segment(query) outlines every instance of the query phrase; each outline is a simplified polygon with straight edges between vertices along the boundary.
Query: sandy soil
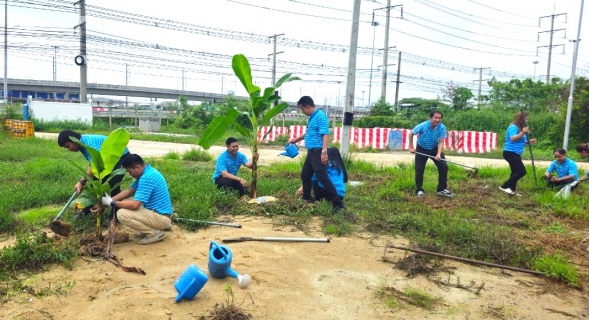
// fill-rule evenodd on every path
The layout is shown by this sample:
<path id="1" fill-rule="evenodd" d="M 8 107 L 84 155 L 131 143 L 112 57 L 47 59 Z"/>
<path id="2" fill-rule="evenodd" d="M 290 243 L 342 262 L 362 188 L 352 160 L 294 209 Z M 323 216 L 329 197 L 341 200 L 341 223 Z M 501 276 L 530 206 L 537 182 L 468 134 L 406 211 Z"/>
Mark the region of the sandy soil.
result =
<path id="1" fill-rule="evenodd" d="M 388 240 L 400 245 L 406 244 L 406 240 L 362 234 L 332 239 L 331 243 L 303 243 L 247 242 L 228 244 L 233 253 L 233 267 L 238 273 L 249 274 L 254 278 L 248 289 L 240 289 L 234 278 L 216 279 L 211 278 L 194 300 L 174 303 L 175 295 L 174 282 L 189 264 L 195 264 L 206 272 L 210 241 L 220 242 L 225 237 L 249 236 L 323 237 L 319 220 L 314 220 L 307 235 L 293 227 L 274 227 L 271 220 L 261 217 L 237 217 L 231 221 L 242 224 L 243 229 L 213 227 L 194 233 L 180 230 L 176 225 L 163 241 L 152 245 L 142 246 L 132 242 L 115 245 L 113 251 L 125 265 L 139 267 L 145 270 L 147 275 L 129 274 L 101 259 L 80 258 L 72 271 L 57 267 L 29 278 L 24 282 L 37 292 L 46 287 L 56 288 L 75 281 L 75 285 L 64 295 L 38 298 L 26 293 L 16 295 L 0 309 L 0 319 L 191 319 L 206 315 L 216 304 L 225 302 L 224 287 L 231 283 L 237 303 L 256 319 L 486 319 L 584 319 L 589 313 L 589 303 L 583 292 L 568 290 L 531 275 L 484 268 L 448 261 L 443 263 L 452 269 L 451 273 L 442 273 L 429 280 L 424 277 L 406 278 L 404 272 L 393 268 L 394 263 L 382 261 L 384 245 Z M 430 311 L 411 306 L 394 309 L 388 308 L 383 299 L 378 298 L 377 292 L 388 286 L 401 291 L 409 287 L 416 288 L 440 299 L 437 305 Z M 469 290 L 438 286 L 432 280 L 438 280 L 473 287 Z M 391 250 L 387 254 L 387 260 L 395 261 L 403 257 L 405 253 Z M 473 291 L 484 284 L 479 296 Z"/>
<path id="2" fill-rule="evenodd" d="M 407 278 L 404 271 L 394 269 L 395 263 L 382 261 L 385 243 L 389 241 L 403 246 L 408 242 L 402 238 L 382 237 L 366 234 L 332 238 L 331 243 L 307 243 L 245 242 L 228 244 L 233 253 L 233 266 L 236 271 L 254 277 L 248 289 L 239 289 L 236 278 L 210 279 L 194 300 L 174 303 L 175 295 L 174 282 L 189 264 L 195 264 L 206 272 L 210 241 L 220 242 L 225 237 L 250 236 L 323 237 L 319 218 L 313 220 L 306 234 L 290 226 L 277 226 L 267 217 L 235 217 L 220 217 L 219 221 L 229 221 L 242 224 L 242 229 L 212 227 L 193 233 L 174 226 L 162 242 L 146 246 L 130 242 L 115 245 L 113 251 L 125 265 L 143 268 L 147 275 L 127 273 L 102 259 L 78 259 L 72 271 L 57 267 L 24 280 L 38 292 L 44 287 L 65 288 L 68 282 L 76 284 L 63 295 L 38 298 L 26 293 L 18 293 L 0 308 L 0 319 L 192 319 L 207 315 L 214 305 L 226 301 L 225 284 L 232 284 L 236 302 L 256 319 L 541 319 L 589 319 L 589 303 L 586 290 L 570 290 L 535 276 L 514 272 L 507 272 L 444 260 L 443 264 L 452 270 L 430 277 Z M 438 304 L 431 310 L 406 305 L 392 310 L 377 293 L 388 287 L 401 291 L 407 288 L 415 288 L 439 298 Z M 171 150 L 182 151 L 192 147 L 184 144 L 132 141 L 128 148 L 142 155 L 159 156 Z M 362 154 L 360 158 L 381 163 L 412 160 L 409 154 Z M 388 261 L 395 261 L 404 257 L 404 252 L 392 249 L 386 255 Z M 465 164 L 480 165 L 479 159 L 452 157 Z M 456 286 L 472 286 L 469 290 L 434 284 L 434 279 Z M 272 158 L 278 150 L 263 149 L 260 158 Z M 212 153 L 217 154 L 224 148 L 214 148 Z M 296 161 L 283 157 L 273 157 L 285 161 Z M 495 161 L 483 159 L 487 165 Z M 132 232 L 128 229 L 120 228 L 121 232 Z M 480 294 L 474 292 L 483 285 Z"/>

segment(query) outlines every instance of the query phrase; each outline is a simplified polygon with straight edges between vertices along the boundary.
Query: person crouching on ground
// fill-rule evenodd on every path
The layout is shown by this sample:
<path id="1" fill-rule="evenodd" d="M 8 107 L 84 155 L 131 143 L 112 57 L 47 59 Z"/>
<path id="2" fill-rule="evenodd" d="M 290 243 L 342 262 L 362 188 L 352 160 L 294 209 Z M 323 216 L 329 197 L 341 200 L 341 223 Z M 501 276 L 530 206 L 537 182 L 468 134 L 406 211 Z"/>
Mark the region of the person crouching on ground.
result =
<path id="1" fill-rule="evenodd" d="M 582 158 L 589 158 L 589 144 L 585 143 L 582 143 L 577 145 L 576 150 Z M 580 182 L 589 179 L 589 172 L 588 172 L 583 176 L 578 179 L 574 182 L 573 181 L 572 187 L 574 187 Z"/>
<path id="2" fill-rule="evenodd" d="M 348 174 L 338 149 L 334 147 L 330 147 L 328 150 L 328 155 L 329 159 L 327 167 L 327 173 L 328 177 L 334 186 L 341 201 L 344 199 L 346 190 L 346 184 L 348 180 Z M 320 201 L 327 199 L 327 195 L 324 186 L 318 180 L 315 173 L 312 178 L 314 196 L 315 200 Z M 297 191 L 295 195 L 297 197 L 301 196 L 303 192 L 303 187 L 301 186 Z"/>
<path id="3" fill-rule="evenodd" d="M 58 145 L 72 152 L 80 152 L 89 163 L 86 171 L 87 175 L 96 179 L 93 175 L 91 166 L 92 158 L 91 154 L 83 147 L 78 143 L 72 140 L 70 137 L 74 137 L 86 145 L 101 152 L 102 145 L 107 138 L 107 136 L 101 135 L 83 134 L 70 130 L 62 130 L 58 136 Z M 103 178 L 103 184 L 106 180 L 112 188 L 109 196 L 115 196 L 121 192 L 120 186 L 113 188 L 113 187 L 121 182 L 124 176 L 123 173 L 110 179 L 110 175 L 108 175 Z M 123 167 L 124 158 L 130 153 L 126 147 L 124 153 L 115 165 L 113 171 Z M 87 181 L 85 177 L 84 177 L 75 184 L 74 188 L 79 195 Z M 81 217 L 90 213 L 90 207 L 86 207 L 82 212 L 75 216 L 75 220 Z M 111 215 L 108 220 L 112 219 Z"/>
<path id="4" fill-rule="evenodd" d="M 236 138 L 231 137 L 226 140 L 227 150 L 220 154 L 217 159 L 216 166 L 212 179 L 218 189 L 225 188 L 237 191 L 240 197 L 246 194 L 248 185 L 247 181 L 237 176 L 239 170 L 242 165 L 251 169 L 253 168 L 253 161 L 248 161 L 248 158 L 243 153 L 239 152 L 239 144 Z M 254 153 L 253 156 L 256 161 L 259 157 L 258 153 Z"/>
<path id="5" fill-rule="evenodd" d="M 332 209 L 333 213 L 347 209 L 339 197 L 333 184 L 328 177 L 326 169 L 329 160 L 328 151 L 329 129 L 327 116 L 319 109 L 315 106 L 312 98 L 308 96 L 304 96 L 299 99 L 298 104 L 301 111 L 309 117 L 306 133 L 289 141 L 294 144 L 304 139 L 307 155 L 301 173 L 301 177 L 303 188 L 302 199 L 308 202 L 312 202 L 315 200 L 311 198 L 312 184 L 312 178 L 314 174 L 324 187 L 326 196 L 332 203 Z"/>
<path id="6" fill-rule="evenodd" d="M 169 228 L 171 224 L 172 206 L 168 187 L 165 179 L 159 171 L 149 165 L 145 165 L 143 160 L 139 155 L 133 154 L 129 154 L 126 158 L 123 164 L 124 167 L 131 176 L 136 179 L 130 187 L 112 198 L 107 195 L 102 198 L 102 203 L 107 206 L 118 208 L 117 216 L 120 223 L 136 231 L 135 237 L 142 238 L 137 242 L 140 244 L 149 244 L 163 240 L 165 236 L 163 230 Z"/>
<path id="7" fill-rule="evenodd" d="M 553 160 L 547 169 L 543 177 L 547 182 L 547 187 L 561 187 L 573 182 L 579 179 L 577 166 L 575 162 L 567 157 L 565 149 L 555 149 L 553 153 L 555 160 Z M 578 186 L 575 184 L 571 190 Z M 556 177 L 551 173 L 556 172 Z"/>
<path id="8" fill-rule="evenodd" d="M 447 136 L 447 131 L 445 126 L 441 122 L 444 115 L 439 111 L 432 111 L 429 115 L 430 119 L 417 125 L 410 131 L 408 139 L 410 143 L 408 151 L 415 154 L 415 174 L 416 194 L 419 198 L 424 196 L 424 191 L 422 187 L 425 168 L 427 161 L 431 157 L 438 170 L 438 176 L 437 195 L 445 197 L 451 197 L 454 195 L 447 189 L 448 167 L 446 162 L 441 160 L 446 158 L 443 152 L 444 140 Z M 413 135 L 419 134 L 417 142 L 417 149 L 413 148 Z"/>

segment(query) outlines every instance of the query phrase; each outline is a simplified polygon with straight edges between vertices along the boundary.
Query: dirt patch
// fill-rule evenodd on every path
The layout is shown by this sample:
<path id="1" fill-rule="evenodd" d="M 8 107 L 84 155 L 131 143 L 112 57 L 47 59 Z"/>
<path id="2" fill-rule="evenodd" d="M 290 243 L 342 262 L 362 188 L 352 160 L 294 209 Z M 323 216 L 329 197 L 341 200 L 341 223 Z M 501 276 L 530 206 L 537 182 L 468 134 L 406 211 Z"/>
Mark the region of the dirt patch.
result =
<path id="1" fill-rule="evenodd" d="M 78 251 L 79 255 L 83 256 L 94 257 L 104 257 L 107 247 L 107 237 L 104 235 L 102 240 L 96 238 L 96 234 L 84 234 L 78 237 Z M 113 244 L 118 244 L 130 241 L 129 233 L 125 232 L 117 232 L 114 237 Z"/>

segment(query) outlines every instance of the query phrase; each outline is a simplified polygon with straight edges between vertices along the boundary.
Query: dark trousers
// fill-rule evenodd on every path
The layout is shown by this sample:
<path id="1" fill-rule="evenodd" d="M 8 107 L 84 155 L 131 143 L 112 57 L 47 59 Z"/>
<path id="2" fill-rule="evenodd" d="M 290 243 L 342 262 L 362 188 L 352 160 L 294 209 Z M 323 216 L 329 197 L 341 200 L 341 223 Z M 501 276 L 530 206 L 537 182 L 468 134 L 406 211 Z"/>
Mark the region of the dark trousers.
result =
<path id="1" fill-rule="evenodd" d="M 314 194 L 315 200 L 320 201 L 327 199 L 327 195 L 325 189 L 322 187 L 317 184 L 319 183 L 315 183 L 312 188 Z M 339 199 L 343 201 L 343 199 L 342 197 L 338 195 Z"/>
<path id="2" fill-rule="evenodd" d="M 504 151 L 503 154 L 503 158 L 508 162 L 511 172 L 511 174 L 508 180 L 504 182 L 501 188 L 508 188 L 515 192 L 517 187 L 517 182 L 526 175 L 526 169 L 523 163 L 520 155 L 514 152 Z"/>
<path id="3" fill-rule="evenodd" d="M 311 199 L 312 181 L 313 174 L 317 176 L 318 181 L 322 183 L 326 198 L 331 201 L 334 208 L 343 206 L 342 199 L 338 196 L 334 186 L 327 174 L 326 165 L 321 164 L 321 148 L 308 150 L 301 174 L 303 190 L 303 199 Z"/>
<path id="4" fill-rule="evenodd" d="M 552 188 L 561 188 L 568 184 L 569 184 L 575 181 L 574 179 L 570 179 L 563 181 L 552 181 L 544 176 L 542 177 L 545 181 L 546 179 L 547 187 Z M 577 185 L 571 188 L 571 190 L 574 190 L 578 185 L 577 183 Z"/>
<path id="5" fill-rule="evenodd" d="M 416 191 L 423 191 L 422 187 L 423 183 L 423 178 L 425 167 L 429 157 L 415 153 L 415 177 Z M 438 181 L 437 190 L 438 192 L 447 189 L 448 166 L 446 162 L 441 160 L 439 161 L 432 159 L 438 170 Z M 429 155 L 433 157 L 437 156 L 437 147 L 430 150 L 422 148 L 420 145 L 417 145 L 416 152 L 417 152 Z M 444 153 L 441 153 L 441 158 L 445 159 Z"/>
<path id="6" fill-rule="evenodd" d="M 216 177 L 215 183 L 218 189 L 226 188 L 234 190 L 238 192 L 240 197 L 246 194 L 247 193 L 247 189 L 243 187 L 243 185 L 238 181 L 226 178 L 225 178 L 221 176 L 217 178 Z"/>

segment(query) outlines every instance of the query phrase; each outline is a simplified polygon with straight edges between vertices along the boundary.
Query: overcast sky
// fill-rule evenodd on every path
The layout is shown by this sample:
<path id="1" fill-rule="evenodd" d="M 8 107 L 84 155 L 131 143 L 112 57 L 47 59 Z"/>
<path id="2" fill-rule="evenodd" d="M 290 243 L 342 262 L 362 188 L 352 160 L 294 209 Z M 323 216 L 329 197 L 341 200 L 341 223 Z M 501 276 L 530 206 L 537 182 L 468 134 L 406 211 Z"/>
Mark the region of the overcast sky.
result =
<path id="1" fill-rule="evenodd" d="M 284 100 L 295 101 L 302 95 L 311 95 L 318 104 L 336 105 L 345 92 L 346 71 L 348 63 L 353 0 L 169 0 L 165 2 L 148 0 L 87 0 L 87 13 L 89 82 L 124 85 L 128 68 L 128 85 L 181 89 L 184 75 L 184 89 L 217 93 L 235 91 L 237 95 L 246 95 L 230 69 L 230 56 L 241 52 L 251 59 L 255 82 L 262 86 L 270 86 L 272 63 L 268 56 L 273 50 L 272 40 L 263 37 L 285 33 L 278 41 L 277 51 L 285 51 L 277 56 L 277 79 L 287 71 L 301 77 L 305 81 L 286 84 L 281 92 Z M 448 81 L 471 88 L 477 95 L 479 73 L 472 68 L 484 67 L 483 80 L 494 76 L 503 81 L 516 77 L 533 77 L 545 79 L 548 53 L 549 39 L 549 32 L 539 33 L 550 30 L 551 17 L 543 19 L 539 28 L 539 17 L 553 14 L 568 13 L 555 18 L 554 29 L 566 29 L 554 33 L 553 45 L 565 44 L 553 49 L 551 75 L 570 79 L 573 51 L 572 38 L 576 40 L 581 0 L 543 0 L 451 0 L 407 0 L 390 2 L 403 7 L 403 20 L 400 6 L 391 10 L 391 27 L 389 45 L 403 52 L 399 99 L 410 97 L 436 98 Z M 79 50 L 79 33 L 73 33 L 79 18 L 70 1 L 52 0 L 8 0 L 8 77 L 43 80 L 52 80 L 53 46 L 57 46 L 57 81 L 79 81 L 79 69 L 73 62 Z M 360 52 L 357 63 L 356 105 L 365 105 L 379 98 L 381 91 L 385 21 L 385 10 L 373 10 L 386 7 L 386 0 L 364 0 L 361 5 L 359 42 Z M 389 73 L 387 84 L 387 101 L 394 102 L 398 51 L 391 51 L 389 55 Z M 589 41 L 580 41 L 578 73 L 589 75 Z M 372 65 L 372 86 L 370 80 L 373 37 L 375 41 Z M 373 11 L 378 26 L 371 25 Z M 487 92 L 488 86 L 483 81 L 482 94 Z M 589 32 L 582 28 L 581 39 Z"/>

